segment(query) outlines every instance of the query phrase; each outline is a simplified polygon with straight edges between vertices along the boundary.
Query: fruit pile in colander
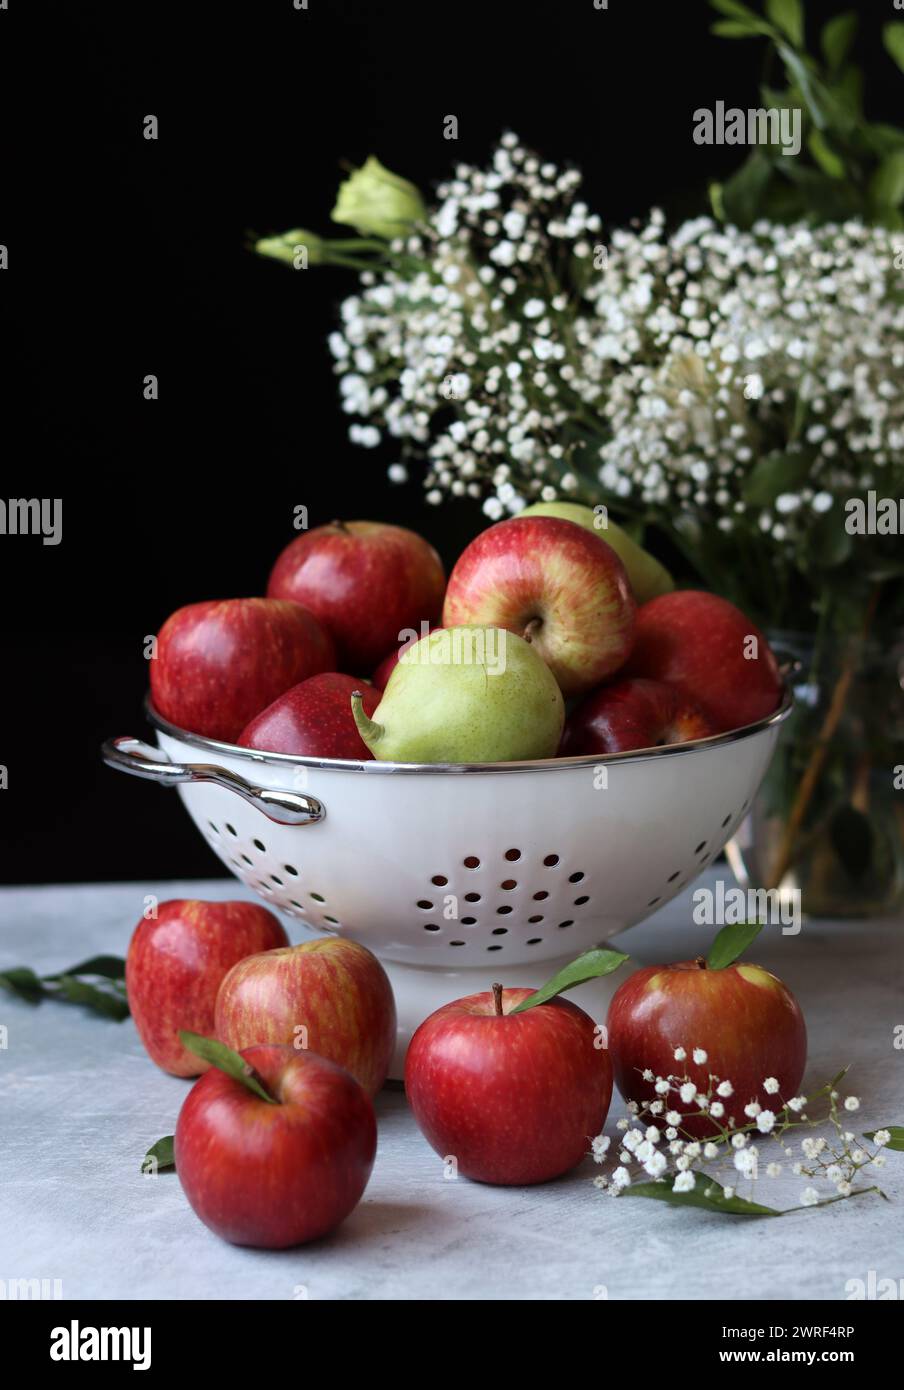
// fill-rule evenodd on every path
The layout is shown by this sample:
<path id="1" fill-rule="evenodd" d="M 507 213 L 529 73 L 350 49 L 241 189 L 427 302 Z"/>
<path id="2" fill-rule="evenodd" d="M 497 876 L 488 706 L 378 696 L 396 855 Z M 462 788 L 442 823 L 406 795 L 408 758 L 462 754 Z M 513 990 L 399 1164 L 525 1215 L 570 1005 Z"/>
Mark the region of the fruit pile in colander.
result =
<path id="1" fill-rule="evenodd" d="M 753 723 L 776 710 L 782 679 L 765 637 L 737 607 L 713 593 L 675 589 L 668 571 L 600 511 L 569 503 L 537 504 L 484 530 L 462 551 L 447 581 L 439 555 L 420 535 L 398 526 L 369 521 L 334 522 L 299 534 L 276 559 L 265 597 L 193 603 L 172 613 L 160 631 L 150 677 L 156 712 L 183 730 L 262 751 L 313 757 L 424 763 L 491 762 L 614 753 L 703 738 Z"/>

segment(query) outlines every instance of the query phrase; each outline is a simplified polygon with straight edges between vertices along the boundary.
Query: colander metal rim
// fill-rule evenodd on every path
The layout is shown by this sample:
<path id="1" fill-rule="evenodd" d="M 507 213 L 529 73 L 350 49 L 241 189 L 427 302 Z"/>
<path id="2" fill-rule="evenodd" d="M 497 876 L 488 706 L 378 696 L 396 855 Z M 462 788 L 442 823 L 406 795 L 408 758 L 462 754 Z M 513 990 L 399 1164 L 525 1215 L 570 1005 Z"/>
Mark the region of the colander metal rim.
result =
<path id="1" fill-rule="evenodd" d="M 790 713 L 794 703 L 791 691 L 786 684 L 780 706 L 769 715 L 746 726 L 701 739 L 620 753 L 492 763 L 402 763 L 374 760 L 364 761 L 329 759 L 254 750 L 216 740 L 182 729 L 168 721 L 155 710 L 148 696 L 145 701 L 146 718 L 154 728 L 173 739 L 212 754 L 237 758 L 253 763 L 375 775 L 458 774 L 470 773 L 493 774 L 560 771 L 573 768 L 585 768 L 620 763 L 637 763 L 691 754 L 704 749 L 712 749 L 744 741 L 785 720 Z"/>

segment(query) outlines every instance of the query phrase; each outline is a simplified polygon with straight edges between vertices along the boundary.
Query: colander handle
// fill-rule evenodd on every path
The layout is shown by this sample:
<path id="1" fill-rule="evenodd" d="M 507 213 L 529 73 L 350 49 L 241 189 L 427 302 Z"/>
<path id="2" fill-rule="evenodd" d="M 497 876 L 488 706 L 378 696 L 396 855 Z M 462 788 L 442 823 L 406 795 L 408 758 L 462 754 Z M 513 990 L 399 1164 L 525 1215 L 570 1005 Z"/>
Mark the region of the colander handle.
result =
<path id="1" fill-rule="evenodd" d="M 310 795 L 257 787 L 230 770 L 213 764 L 182 764 L 171 761 L 164 752 L 131 736 L 123 736 L 105 741 L 102 748 L 103 761 L 110 767 L 167 786 L 190 782 L 204 782 L 213 783 L 235 793 L 274 822 L 285 825 L 313 825 L 325 818 L 326 810 L 322 802 Z"/>

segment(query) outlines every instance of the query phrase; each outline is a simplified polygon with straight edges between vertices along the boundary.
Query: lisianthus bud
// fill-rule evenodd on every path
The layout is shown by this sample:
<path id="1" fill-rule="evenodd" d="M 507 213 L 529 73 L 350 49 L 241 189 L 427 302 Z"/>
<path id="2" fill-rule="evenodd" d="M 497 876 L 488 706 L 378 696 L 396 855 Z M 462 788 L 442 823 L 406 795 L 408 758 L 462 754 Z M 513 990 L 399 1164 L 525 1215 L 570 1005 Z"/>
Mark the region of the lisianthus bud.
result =
<path id="1" fill-rule="evenodd" d="M 354 171 L 340 187 L 337 202 L 332 214 L 333 221 L 355 227 L 358 232 L 390 239 L 405 235 L 413 224 L 425 216 L 425 208 L 420 194 L 415 185 L 385 169 L 376 157 L 370 156 L 362 167 Z"/>
<path id="2" fill-rule="evenodd" d="M 297 229 L 272 237 L 259 239 L 255 244 L 255 250 L 258 254 L 280 260 L 297 268 L 305 268 L 309 265 L 321 264 L 325 261 L 323 239 L 312 232 L 302 229 Z"/>

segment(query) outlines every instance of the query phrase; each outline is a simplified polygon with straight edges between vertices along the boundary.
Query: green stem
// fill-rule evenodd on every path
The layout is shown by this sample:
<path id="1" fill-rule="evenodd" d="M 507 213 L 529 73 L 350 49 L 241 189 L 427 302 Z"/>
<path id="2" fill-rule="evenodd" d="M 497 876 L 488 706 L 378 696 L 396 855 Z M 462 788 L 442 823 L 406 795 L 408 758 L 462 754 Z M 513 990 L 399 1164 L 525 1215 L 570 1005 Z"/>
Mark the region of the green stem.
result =
<path id="1" fill-rule="evenodd" d="M 374 747 L 385 736 L 385 727 L 371 719 L 364 711 L 362 693 L 356 690 L 351 693 L 351 703 L 353 716 L 358 731 L 366 745 L 373 751 Z"/>

